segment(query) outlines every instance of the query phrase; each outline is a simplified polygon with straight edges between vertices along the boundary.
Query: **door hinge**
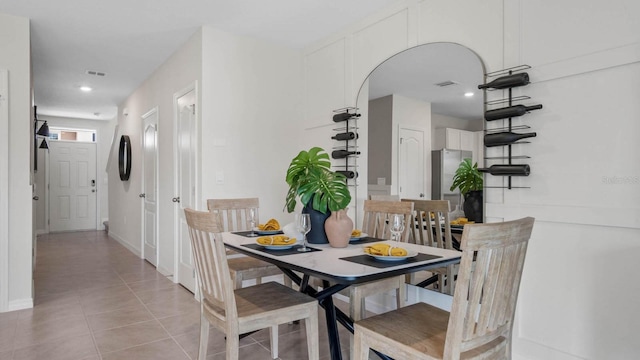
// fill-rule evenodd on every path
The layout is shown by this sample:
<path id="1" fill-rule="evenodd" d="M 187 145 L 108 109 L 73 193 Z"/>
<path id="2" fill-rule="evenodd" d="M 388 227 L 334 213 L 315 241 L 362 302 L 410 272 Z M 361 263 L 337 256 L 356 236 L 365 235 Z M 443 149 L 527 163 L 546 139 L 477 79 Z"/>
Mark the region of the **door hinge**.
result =
<path id="1" fill-rule="evenodd" d="M 403 138 L 400 138 L 400 144 L 404 143 L 403 142 Z"/>

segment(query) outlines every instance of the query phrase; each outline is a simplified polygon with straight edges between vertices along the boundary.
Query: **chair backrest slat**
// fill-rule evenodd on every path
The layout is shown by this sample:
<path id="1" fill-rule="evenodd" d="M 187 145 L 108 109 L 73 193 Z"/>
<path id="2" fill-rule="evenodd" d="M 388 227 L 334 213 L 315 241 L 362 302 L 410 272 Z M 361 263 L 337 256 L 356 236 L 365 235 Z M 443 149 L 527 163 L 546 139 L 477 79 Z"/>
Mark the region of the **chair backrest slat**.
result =
<path id="1" fill-rule="evenodd" d="M 511 337 L 518 291 L 528 242 L 532 231 L 534 218 L 528 218 L 500 223 L 465 225 L 461 242 L 462 256 L 446 338 L 444 358 L 458 358 L 460 353 L 488 343 L 501 337 Z"/>
<path id="2" fill-rule="evenodd" d="M 249 230 L 248 220 L 248 212 L 250 208 L 259 208 L 259 198 L 239 198 L 237 199 L 208 199 L 207 204 L 208 210 L 220 217 L 220 222 L 222 225 L 222 231 L 225 232 Z"/>
<path id="3" fill-rule="evenodd" d="M 365 200 L 364 205 L 364 211 L 362 231 L 372 237 L 387 239 L 391 238 L 390 226 L 389 222 L 391 214 L 403 214 L 405 221 L 405 229 L 401 235 L 400 241 L 407 242 L 409 238 L 411 219 L 413 215 L 413 202 L 373 200 Z"/>
<path id="4" fill-rule="evenodd" d="M 412 217 L 411 236 L 411 242 L 422 245 L 448 249 L 453 249 L 450 220 L 449 214 L 450 208 L 450 204 L 448 200 L 432 200 L 410 199 L 402 199 L 401 202 L 414 202 L 414 216 Z"/>
<path id="5" fill-rule="evenodd" d="M 203 299 L 216 307 L 224 309 L 224 313 L 218 314 L 221 318 L 237 318 L 237 313 L 233 288 L 220 226 L 217 215 L 213 213 L 197 211 L 190 209 L 184 209 L 189 229 L 195 268 L 201 295 Z"/>

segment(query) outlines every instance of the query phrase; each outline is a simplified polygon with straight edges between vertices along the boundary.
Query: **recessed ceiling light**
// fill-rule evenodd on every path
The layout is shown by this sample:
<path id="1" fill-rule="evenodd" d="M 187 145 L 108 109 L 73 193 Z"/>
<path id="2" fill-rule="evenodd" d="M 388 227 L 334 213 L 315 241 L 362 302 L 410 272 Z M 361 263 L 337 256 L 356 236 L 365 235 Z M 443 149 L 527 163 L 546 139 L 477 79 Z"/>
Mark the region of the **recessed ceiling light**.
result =
<path id="1" fill-rule="evenodd" d="M 92 91 L 92 88 L 88 86 L 82 86 L 81 85 L 80 90 L 84 92 L 88 92 Z"/>
<path id="2" fill-rule="evenodd" d="M 472 92 L 467 92 L 463 95 L 466 97 L 470 97 L 474 96 L 474 93 Z"/>

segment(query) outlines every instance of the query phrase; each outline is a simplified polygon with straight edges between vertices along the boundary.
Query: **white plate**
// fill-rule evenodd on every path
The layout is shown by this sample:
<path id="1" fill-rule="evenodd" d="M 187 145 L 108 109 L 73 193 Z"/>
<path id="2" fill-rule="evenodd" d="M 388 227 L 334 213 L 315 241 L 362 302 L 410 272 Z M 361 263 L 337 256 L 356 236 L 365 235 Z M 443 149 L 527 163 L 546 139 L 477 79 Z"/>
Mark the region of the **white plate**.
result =
<path id="1" fill-rule="evenodd" d="M 366 253 L 364 253 L 378 260 L 383 261 L 400 261 L 408 259 L 417 256 L 418 252 L 408 250 L 408 254 L 405 256 L 388 256 L 374 255 Z"/>
<path id="2" fill-rule="evenodd" d="M 365 233 L 361 233 L 361 235 L 357 237 L 351 237 L 349 241 L 351 242 L 352 241 L 356 241 L 369 236 Z"/>
<path id="3" fill-rule="evenodd" d="M 282 230 L 255 230 L 256 233 L 260 235 L 273 235 L 278 234 L 282 232 Z"/>

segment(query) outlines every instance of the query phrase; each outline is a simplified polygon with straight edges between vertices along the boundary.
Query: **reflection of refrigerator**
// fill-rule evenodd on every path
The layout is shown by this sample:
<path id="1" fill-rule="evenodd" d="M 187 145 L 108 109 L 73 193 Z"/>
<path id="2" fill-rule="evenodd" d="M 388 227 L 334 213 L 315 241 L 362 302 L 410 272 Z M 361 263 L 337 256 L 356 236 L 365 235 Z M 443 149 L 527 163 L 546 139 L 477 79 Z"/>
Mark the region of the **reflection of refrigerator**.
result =
<path id="1" fill-rule="evenodd" d="M 463 159 L 468 158 L 472 158 L 472 151 L 443 149 L 432 151 L 432 198 L 435 200 L 449 200 L 451 210 L 455 210 L 457 205 L 462 205 L 460 192 L 457 188 L 453 191 L 450 190 L 455 173 Z"/>

